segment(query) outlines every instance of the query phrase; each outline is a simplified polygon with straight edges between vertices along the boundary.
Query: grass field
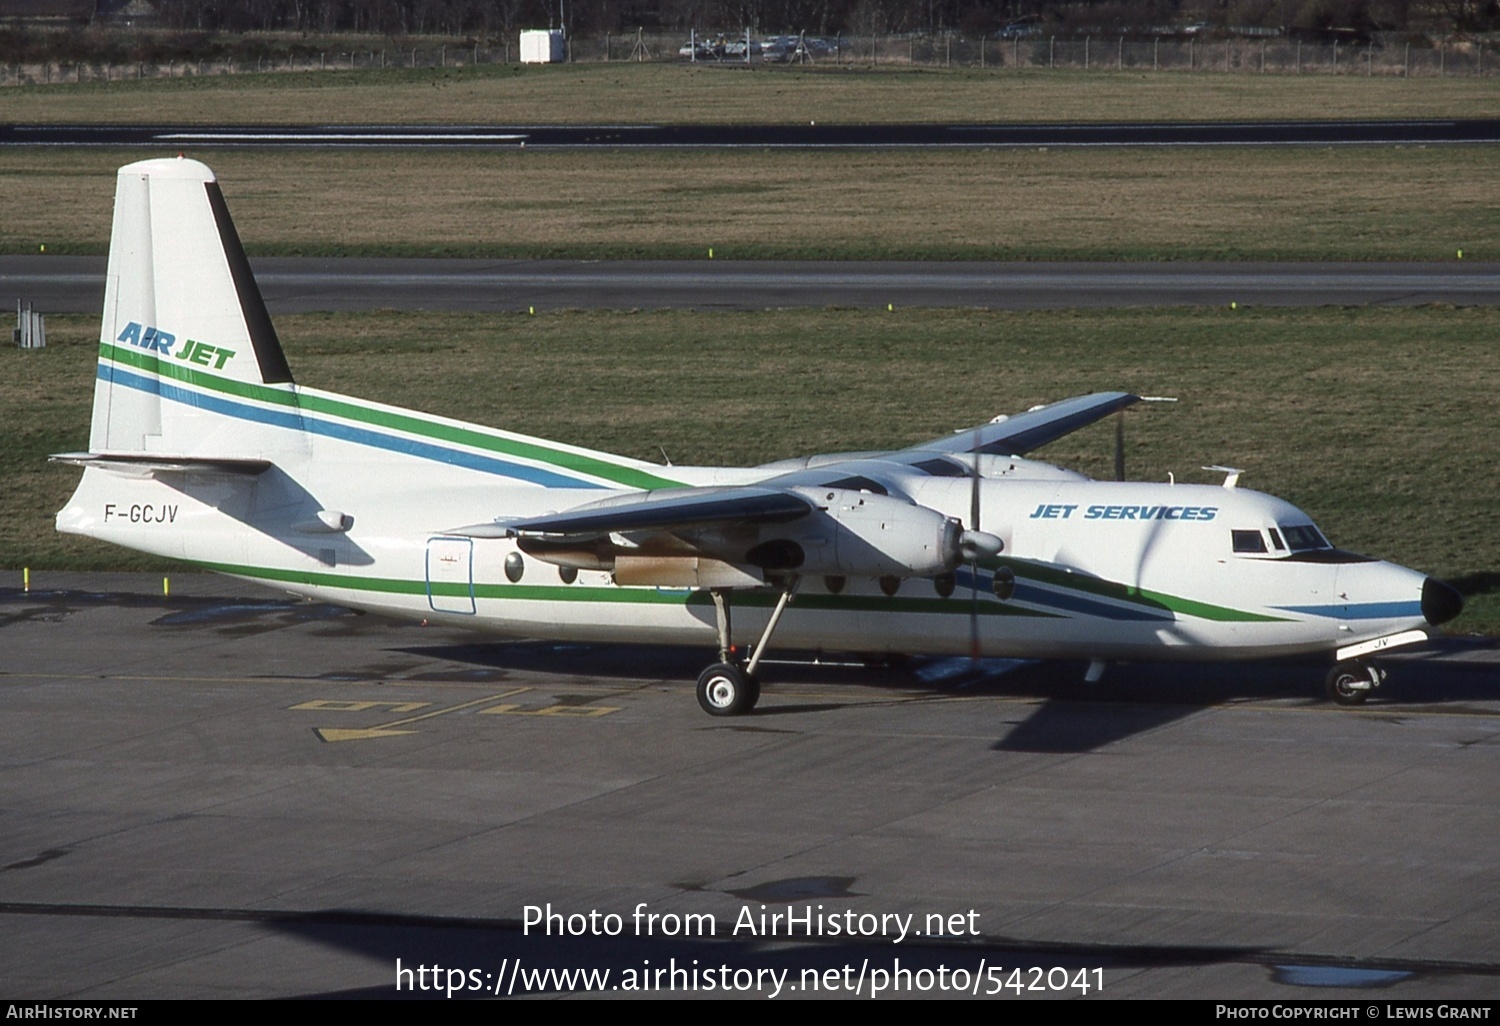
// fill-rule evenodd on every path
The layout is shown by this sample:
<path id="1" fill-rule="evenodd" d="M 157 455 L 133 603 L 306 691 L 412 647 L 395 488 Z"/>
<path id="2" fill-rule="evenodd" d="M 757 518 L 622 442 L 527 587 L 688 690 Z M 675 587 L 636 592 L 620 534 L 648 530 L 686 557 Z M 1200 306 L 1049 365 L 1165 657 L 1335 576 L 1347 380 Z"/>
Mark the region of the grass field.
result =
<path id="1" fill-rule="evenodd" d="M 311 151 L 195 153 L 216 169 L 246 246 L 255 254 L 638 258 L 738 258 L 1438 260 L 1500 258 L 1500 164 L 1493 146 L 1464 147 L 1338 148 L 1075 149 L 840 153 L 823 151 L 514 152 Z M 107 246 L 116 167 L 147 154 L 117 149 L 0 149 L 0 252 L 103 252 Z"/>
<path id="2" fill-rule="evenodd" d="M 18 123 L 223 123 L 227 124 L 398 123 L 616 124 L 621 123 L 944 123 L 1139 120 L 1273 120 L 1303 118 L 1475 118 L 1500 116 L 1500 79 L 1404 78 L 1350 76 L 955 69 L 729 67 L 615 63 L 559 66 L 485 66 L 440 70 L 316 72 L 17 87 L 3 89 L 5 120 Z"/>
<path id="3" fill-rule="evenodd" d="M 1495 533 L 1490 465 L 1500 445 L 1500 419 L 1493 414 L 1493 382 L 1500 379 L 1500 311 L 1492 309 L 1406 309 L 1091 311 L 1028 313 L 836 310 L 737 314 L 572 312 L 547 315 L 305 315 L 278 319 L 293 368 L 305 383 L 648 459 L 666 452 L 678 463 L 749 464 L 806 453 L 904 445 L 1044 401 L 1109 387 L 1182 397 L 1178 405 L 1133 412 L 1128 417 L 1129 476 L 1149 480 L 1217 481 L 1202 465 L 1221 463 L 1245 468 L 1244 486 L 1276 493 L 1310 512 L 1334 542 L 1455 580 L 1474 597 L 1456 629 L 1500 631 L 1500 539 Z M 51 519 L 77 481 L 77 470 L 45 464 L 46 454 L 86 447 L 97 325 L 91 317 L 51 319 L 44 351 L 4 350 L 0 372 L 0 417 L 12 430 L 0 460 L 7 487 L 0 502 L 0 566 L 103 569 L 154 568 L 160 563 L 121 550 L 53 533 Z M 1114 436 L 1106 423 L 1056 443 L 1042 457 L 1107 477 Z"/>

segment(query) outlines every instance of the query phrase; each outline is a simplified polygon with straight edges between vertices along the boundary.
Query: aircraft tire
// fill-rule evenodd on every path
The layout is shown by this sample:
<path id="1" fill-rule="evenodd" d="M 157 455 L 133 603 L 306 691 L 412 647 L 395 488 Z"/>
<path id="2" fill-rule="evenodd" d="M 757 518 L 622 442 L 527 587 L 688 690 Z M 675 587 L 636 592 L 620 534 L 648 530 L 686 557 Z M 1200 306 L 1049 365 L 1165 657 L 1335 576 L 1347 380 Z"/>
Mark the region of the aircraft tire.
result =
<path id="1" fill-rule="evenodd" d="M 1330 671 L 1325 680 L 1325 686 L 1328 697 L 1336 704 L 1351 706 L 1363 704 L 1371 693 L 1371 675 L 1367 667 L 1357 661 L 1347 661 L 1336 664 Z"/>
<path id="2" fill-rule="evenodd" d="M 753 709 L 760 696 L 760 684 L 740 667 L 725 663 L 715 663 L 706 668 L 700 675 L 697 682 L 696 693 L 701 708 L 711 716 L 732 716 L 746 714 Z"/>

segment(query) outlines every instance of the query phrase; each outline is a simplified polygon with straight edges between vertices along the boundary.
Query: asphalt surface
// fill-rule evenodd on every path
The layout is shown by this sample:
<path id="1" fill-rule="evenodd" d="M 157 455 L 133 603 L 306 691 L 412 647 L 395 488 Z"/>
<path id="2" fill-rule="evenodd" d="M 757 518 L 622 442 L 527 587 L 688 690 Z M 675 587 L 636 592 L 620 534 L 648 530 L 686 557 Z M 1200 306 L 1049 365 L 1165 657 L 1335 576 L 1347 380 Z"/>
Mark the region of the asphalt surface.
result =
<path id="1" fill-rule="evenodd" d="M 708 651 L 512 642 L 359 616 L 213 577 L 135 575 L 33 574 L 29 594 L 13 573 L 0 581 L 0 994 L 25 999 L 318 996 L 390 997 L 434 980 L 396 971 L 442 967 L 442 983 L 522 995 L 577 995 L 582 984 L 532 976 L 542 969 L 610 970 L 605 987 L 628 985 L 626 971 L 682 969 L 656 985 L 703 988 L 707 970 L 765 999 L 783 970 L 781 996 L 869 993 L 882 979 L 939 994 L 938 970 L 988 994 L 995 982 L 1040 987 L 993 997 L 1079 996 L 1246 999 L 1349 998 L 1361 1007 L 1416 998 L 1492 999 L 1500 986 L 1500 675 L 1493 643 L 1451 641 L 1429 655 L 1392 660 L 1392 680 L 1362 709 L 1335 708 L 1317 697 L 1322 667 L 1297 665 L 1117 666 L 1090 687 L 1079 664 L 921 663 L 904 672 L 831 665 L 768 665 L 762 705 L 746 719 L 715 721 L 698 710 L 690 684 Z M 877 932 L 814 937 L 758 917 L 788 910 Z"/>
<path id="2" fill-rule="evenodd" d="M 1406 145 L 1500 142 L 1500 119 L 1431 119 L 1411 120 L 1060 124 L 778 125 L 299 125 L 156 125 L 0 125 L 0 145 L 82 145 L 183 148 L 203 146 L 249 148 L 310 146 L 395 147 L 709 148 L 813 148 L 1107 146 L 1286 145 Z"/>
<path id="3" fill-rule="evenodd" d="M 1500 264 L 1455 261 L 1451 263 L 1020 263 L 643 261 L 639 262 L 272 258 L 252 261 L 271 312 L 346 311 L 379 309 L 508 311 L 535 308 L 643 308 L 750 309 L 839 306 L 869 307 L 900 306 L 1013 309 L 1238 304 L 1254 306 L 1493 304 L 1500 302 Z M 29 300 L 40 311 L 95 313 L 103 307 L 104 257 L 0 256 L 0 300 Z"/>

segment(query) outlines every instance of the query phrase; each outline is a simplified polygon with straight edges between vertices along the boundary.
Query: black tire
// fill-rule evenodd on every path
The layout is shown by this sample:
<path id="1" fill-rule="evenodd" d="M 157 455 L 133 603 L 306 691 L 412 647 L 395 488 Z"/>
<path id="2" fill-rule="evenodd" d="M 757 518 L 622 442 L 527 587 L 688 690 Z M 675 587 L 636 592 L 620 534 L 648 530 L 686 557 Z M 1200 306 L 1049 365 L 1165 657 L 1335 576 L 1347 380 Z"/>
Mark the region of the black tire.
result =
<path id="1" fill-rule="evenodd" d="M 706 668 L 700 675 L 697 682 L 696 693 L 701 708 L 711 716 L 729 716 L 742 715 L 752 710 L 759 698 L 760 692 L 759 684 L 740 667 L 725 663 L 715 663 Z"/>
<path id="2" fill-rule="evenodd" d="M 1325 680 L 1325 688 L 1328 696 L 1336 705 L 1355 706 L 1365 703 L 1371 692 L 1371 678 L 1367 668 L 1356 662 L 1344 662 L 1335 665 L 1330 671 Z"/>

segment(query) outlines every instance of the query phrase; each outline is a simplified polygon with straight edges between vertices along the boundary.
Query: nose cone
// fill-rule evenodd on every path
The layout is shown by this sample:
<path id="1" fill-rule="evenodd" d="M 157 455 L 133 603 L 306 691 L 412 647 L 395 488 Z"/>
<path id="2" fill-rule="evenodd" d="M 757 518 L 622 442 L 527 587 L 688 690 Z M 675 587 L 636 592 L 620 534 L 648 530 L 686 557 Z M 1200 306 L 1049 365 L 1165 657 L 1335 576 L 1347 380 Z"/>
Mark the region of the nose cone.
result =
<path id="1" fill-rule="evenodd" d="M 1425 619 L 1434 626 L 1448 622 L 1458 616 L 1463 607 L 1463 598 L 1457 590 L 1435 578 L 1427 577 L 1423 584 L 1421 596 L 1421 612 Z"/>

